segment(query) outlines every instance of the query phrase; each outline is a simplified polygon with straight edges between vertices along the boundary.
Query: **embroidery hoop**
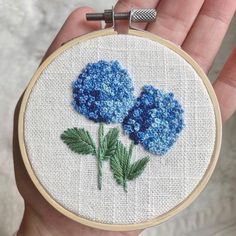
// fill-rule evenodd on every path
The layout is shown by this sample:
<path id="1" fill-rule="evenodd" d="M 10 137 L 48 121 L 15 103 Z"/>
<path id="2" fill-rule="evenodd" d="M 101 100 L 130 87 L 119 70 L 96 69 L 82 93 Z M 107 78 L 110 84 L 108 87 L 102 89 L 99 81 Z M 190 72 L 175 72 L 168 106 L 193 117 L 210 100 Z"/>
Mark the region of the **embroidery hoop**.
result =
<path id="1" fill-rule="evenodd" d="M 18 124 L 18 136 L 20 148 L 24 164 L 31 179 L 38 190 L 45 199 L 47 201 L 57 210 L 69 218 L 80 223 L 91 227 L 105 230 L 120 231 L 127 231 L 147 228 L 161 223 L 174 216 L 192 203 L 205 187 L 209 180 L 215 168 L 218 158 L 221 144 L 222 128 L 222 124 L 219 106 L 216 96 L 210 82 L 205 74 L 198 64 L 186 53 L 182 49 L 168 41 L 165 40 L 157 36 L 147 32 L 130 29 L 129 28 L 128 35 L 131 35 L 146 38 L 159 43 L 175 52 L 188 62 L 194 69 L 203 81 L 213 105 L 214 109 L 216 125 L 216 134 L 214 151 L 211 160 L 205 173 L 201 180 L 189 196 L 174 208 L 160 216 L 152 220 L 149 220 L 145 222 L 136 224 L 127 224 L 123 225 L 119 224 L 107 224 L 88 220 L 73 213 L 63 207 L 51 197 L 50 193 L 42 186 L 33 169 L 28 157 L 24 137 L 24 118 L 28 99 L 34 86 L 39 78 L 41 74 L 48 65 L 63 52 L 77 44 L 98 37 L 113 35 L 117 35 L 117 33 L 114 29 L 110 28 L 83 35 L 65 44 L 57 50 L 43 62 L 36 72 L 25 91 L 21 105 Z"/>

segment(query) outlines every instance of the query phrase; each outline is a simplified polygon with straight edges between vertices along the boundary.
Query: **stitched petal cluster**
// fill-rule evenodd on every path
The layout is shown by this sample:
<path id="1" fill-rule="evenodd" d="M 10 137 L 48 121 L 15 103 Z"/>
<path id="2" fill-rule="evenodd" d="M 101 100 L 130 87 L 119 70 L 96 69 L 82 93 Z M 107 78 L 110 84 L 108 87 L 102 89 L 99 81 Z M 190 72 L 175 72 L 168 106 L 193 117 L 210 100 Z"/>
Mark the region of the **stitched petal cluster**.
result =
<path id="1" fill-rule="evenodd" d="M 73 105 L 76 111 L 82 114 L 91 120 L 96 122 L 113 123 L 122 123 L 125 116 L 127 116 L 128 112 L 134 104 L 135 101 L 133 84 L 129 74 L 127 70 L 123 68 L 118 61 L 106 61 L 102 60 L 95 63 L 89 63 L 83 70 L 76 81 L 73 84 Z"/>
<path id="2" fill-rule="evenodd" d="M 180 104 L 174 97 L 173 93 L 166 93 L 151 86 L 144 86 L 143 90 L 139 98 L 138 97 L 134 106 L 129 112 L 129 114 L 125 118 L 123 122 L 123 128 L 126 134 L 133 140 L 135 144 L 140 144 L 148 151 L 154 154 L 160 155 L 164 155 L 176 141 L 180 133 L 184 127 L 183 110 Z"/>

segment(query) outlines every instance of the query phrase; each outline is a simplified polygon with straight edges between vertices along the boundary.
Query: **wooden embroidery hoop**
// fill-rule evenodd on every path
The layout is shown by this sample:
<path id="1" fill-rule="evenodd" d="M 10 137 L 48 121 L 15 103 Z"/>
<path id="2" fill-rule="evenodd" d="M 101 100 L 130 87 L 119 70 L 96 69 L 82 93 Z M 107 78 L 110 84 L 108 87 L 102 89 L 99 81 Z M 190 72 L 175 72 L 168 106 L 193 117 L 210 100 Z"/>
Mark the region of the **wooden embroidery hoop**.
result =
<path id="1" fill-rule="evenodd" d="M 52 198 L 52 197 L 42 185 L 36 175 L 33 169 L 27 154 L 24 136 L 24 118 L 28 100 L 34 86 L 41 74 L 49 64 L 63 52 L 77 44 L 95 38 L 110 35 L 115 35 L 118 33 L 113 29 L 106 29 L 90 33 L 77 38 L 65 44 L 46 59 L 38 69 L 27 87 L 23 97 L 20 109 L 18 124 L 18 136 L 20 148 L 24 164 L 31 179 L 38 190 L 45 199 L 47 201 L 57 210 L 64 215 L 73 220 L 82 224 L 95 228 L 114 231 L 128 231 L 147 228 L 162 223 L 177 214 L 191 204 L 198 195 L 202 192 L 209 180 L 215 168 L 219 156 L 222 136 L 222 124 L 220 110 L 218 102 L 210 81 L 197 63 L 186 53 L 179 47 L 151 33 L 130 29 L 128 33 L 130 35 L 146 38 L 159 43 L 165 46 L 178 54 L 190 64 L 194 69 L 202 80 L 207 90 L 213 105 L 214 109 L 216 125 L 216 132 L 214 152 L 208 167 L 202 179 L 201 180 L 189 196 L 179 204 L 169 211 L 154 219 L 142 223 L 121 225 L 117 224 L 106 224 L 85 219 L 67 210 Z"/>

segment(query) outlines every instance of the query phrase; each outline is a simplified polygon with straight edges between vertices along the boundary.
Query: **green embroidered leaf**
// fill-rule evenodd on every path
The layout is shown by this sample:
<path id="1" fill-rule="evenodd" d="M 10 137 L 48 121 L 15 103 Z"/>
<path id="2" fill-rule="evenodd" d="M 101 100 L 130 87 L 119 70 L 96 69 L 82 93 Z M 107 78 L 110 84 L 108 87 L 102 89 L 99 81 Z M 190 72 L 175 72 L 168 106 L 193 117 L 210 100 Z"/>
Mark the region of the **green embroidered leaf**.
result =
<path id="1" fill-rule="evenodd" d="M 107 160 L 114 155 L 117 147 L 117 143 L 119 134 L 119 129 L 117 128 L 114 128 L 110 129 L 108 133 L 107 133 L 103 139 L 103 140 L 101 144 L 102 158 L 103 160 Z"/>
<path id="2" fill-rule="evenodd" d="M 146 157 L 142 159 L 137 161 L 130 166 L 130 168 L 128 176 L 128 180 L 133 180 L 142 174 L 150 159 L 149 157 Z"/>
<path id="3" fill-rule="evenodd" d="M 96 155 L 96 148 L 94 142 L 91 137 L 89 133 L 89 132 L 82 128 L 78 129 L 77 128 L 73 128 L 65 131 L 61 136 L 61 138 L 66 145 L 73 151 L 80 154 L 91 154 Z"/>
<path id="4" fill-rule="evenodd" d="M 113 173 L 115 179 L 118 184 L 123 186 L 126 192 L 126 190 L 127 185 L 126 184 L 129 167 L 129 163 L 130 157 L 128 152 L 125 146 L 119 141 L 118 140 L 117 147 L 115 154 L 110 159 L 110 163 L 111 169 Z"/>
<path id="5" fill-rule="evenodd" d="M 132 180 L 133 180 L 142 174 L 149 161 L 149 157 L 146 157 L 131 164 L 131 158 L 134 146 L 132 142 L 128 151 L 125 146 L 119 141 L 117 143 L 117 148 L 115 153 L 114 156 L 110 158 L 110 164 L 113 175 L 116 180 L 117 184 L 122 185 L 125 191 L 127 192 L 127 181 Z"/>

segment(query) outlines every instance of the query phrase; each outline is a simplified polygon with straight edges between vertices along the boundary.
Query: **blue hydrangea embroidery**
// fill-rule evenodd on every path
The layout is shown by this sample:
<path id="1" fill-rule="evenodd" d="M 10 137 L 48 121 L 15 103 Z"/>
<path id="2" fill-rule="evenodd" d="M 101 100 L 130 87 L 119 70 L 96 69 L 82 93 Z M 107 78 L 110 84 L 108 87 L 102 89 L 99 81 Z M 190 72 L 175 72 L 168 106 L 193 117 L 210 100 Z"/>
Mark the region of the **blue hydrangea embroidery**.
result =
<path id="1" fill-rule="evenodd" d="M 178 101 L 174 97 L 174 93 L 164 93 L 163 91 L 156 89 L 152 86 L 144 86 L 143 90 L 140 96 L 137 100 L 133 108 L 129 112 L 129 114 L 125 118 L 123 122 L 123 128 L 126 134 L 133 140 L 135 144 L 141 144 L 145 149 L 151 153 L 158 155 L 165 155 L 172 146 L 176 141 L 180 133 L 184 127 L 183 109 Z"/>
<path id="2" fill-rule="evenodd" d="M 134 93 L 134 88 L 129 74 L 127 70 L 123 68 L 118 61 L 107 61 L 101 60 L 95 63 L 89 63 L 83 70 L 76 81 L 73 84 L 73 105 L 76 111 L 82 114 L 87 117 L 87 118 L 96 122 L 102 122 L 107 124 L 112 123 L 121 123 L 128 112 L 134 104 L 135 100 Z"/>

